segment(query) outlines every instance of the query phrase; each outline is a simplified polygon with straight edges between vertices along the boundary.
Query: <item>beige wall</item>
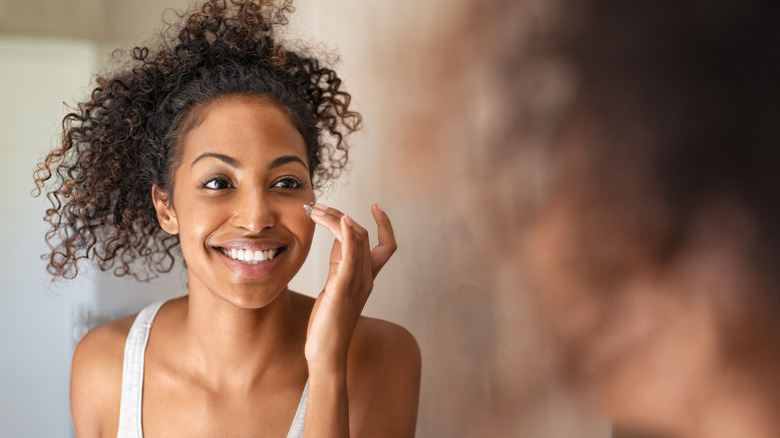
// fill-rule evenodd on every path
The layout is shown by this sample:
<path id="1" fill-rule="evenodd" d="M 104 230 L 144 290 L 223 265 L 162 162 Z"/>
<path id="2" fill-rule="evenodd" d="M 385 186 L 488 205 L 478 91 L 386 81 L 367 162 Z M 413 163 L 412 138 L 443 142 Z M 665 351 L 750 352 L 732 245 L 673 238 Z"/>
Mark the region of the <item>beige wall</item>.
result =
<path id="1" fill-rule="evenodd" d="M 44 251 L 42 213 L 46 206 L 45 200 L 31 197 L 32 169 L 55 136 L 56 126 L 63 115 L 61 101 L 69 98 L 82 84 L 84 75 L 94 68 L 94 47 L 84 44 L 52 40 L 22 40 L 0 36 L 0 98 L 4 103 L 0 108 L 0 172 L 5 182 L 0 189 L 0 246 L 0 353 L 0 436 L 68 436 L 70 425 L 67 384 L 72 346 L 72 313 L 92 292 L 91 284 L 84 281 L 72 282 L 62 287 L 56 287 L 50 283 L 40 256 Z"/>
<path id="2" fill-rule="evenodd" d="M 0 33 L 8 34 L 100 40 L 126 40 L 151 31 L 159 25 L 162 10 L 166 8 L 181 8 L 187 6 L 190 2 L 186 0 L 136 0 L 132 1 L 116 0 L 0 0 Z"/>

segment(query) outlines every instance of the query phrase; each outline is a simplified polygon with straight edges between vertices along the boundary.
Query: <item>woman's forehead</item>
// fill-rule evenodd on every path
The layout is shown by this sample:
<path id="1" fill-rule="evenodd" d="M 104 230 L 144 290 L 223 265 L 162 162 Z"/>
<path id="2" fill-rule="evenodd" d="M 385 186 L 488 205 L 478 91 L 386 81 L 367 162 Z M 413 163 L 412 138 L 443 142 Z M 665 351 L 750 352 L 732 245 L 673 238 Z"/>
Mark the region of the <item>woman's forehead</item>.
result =
<path id="1" fill-rule="evenodd" d="M 307 157 L 305 141 L 292 122 L 287 112 L 279 105 L 264 97 L 246 96 L 232 96 L 227 98 L 220 98 L 199 109 L 198 122 L 187 134 L 182 143 L 184 147 L 183 154 L 185 164 L 203 153 L 218 153 L 236 158 L 250 160 L 271 155 L 299 155 L 305 162 Z"/>

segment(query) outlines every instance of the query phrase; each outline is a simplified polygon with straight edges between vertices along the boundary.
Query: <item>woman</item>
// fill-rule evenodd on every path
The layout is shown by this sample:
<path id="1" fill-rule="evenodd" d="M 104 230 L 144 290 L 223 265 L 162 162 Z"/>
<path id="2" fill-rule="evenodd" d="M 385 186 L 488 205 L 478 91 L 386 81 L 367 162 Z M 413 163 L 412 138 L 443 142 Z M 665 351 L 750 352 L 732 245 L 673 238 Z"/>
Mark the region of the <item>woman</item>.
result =
<path id="1" fill-rule="evenodd" d="M 408 332 L 391 323 L 359 316 L 378 273 L 396 248 L 389 217 L 376 204 L 371 209 L 378 226 L 379 244 L 371 250 L 366 230 L 340 211 L 315 203 L 315 190 L 344 168 L 348 153 L 343 137 L 358 128 L 361 116 L 349 110 L 350 95 L 342 91 L 337 74 L 303 52 L 288 50 L 274 36 L 291 8 L 288 2 L 278 7 L 267 1 L 208 2 L 185 17 L 176 37 L 163 40 L 158 48 L 135 48 L 132 63 L 112 76 L 100 79 L 89 100 L 64 118 L 63 146 L 50 154 L 35 177 L 39 187 L 51 183 L 48 240 L 52 248 L 48 269 L 56 276 L 75 277 L 80 259 L 91 258 L 102 269 L 143 278 L 170 270 L 179 247 L 187 268 L 189 294 L 92 329 L 80 342 L 74 354 L 71 382 L 71 401 L 74 426 L 78 437 L 232 436 L 413 436 L 419 388 L 420 358 L 416 343 Z M 316 300 L 290 291 L 286 286 L 304 262 L 311 244 L 315 224 L 326 228 L 335 236 L 327 282 Z"/>

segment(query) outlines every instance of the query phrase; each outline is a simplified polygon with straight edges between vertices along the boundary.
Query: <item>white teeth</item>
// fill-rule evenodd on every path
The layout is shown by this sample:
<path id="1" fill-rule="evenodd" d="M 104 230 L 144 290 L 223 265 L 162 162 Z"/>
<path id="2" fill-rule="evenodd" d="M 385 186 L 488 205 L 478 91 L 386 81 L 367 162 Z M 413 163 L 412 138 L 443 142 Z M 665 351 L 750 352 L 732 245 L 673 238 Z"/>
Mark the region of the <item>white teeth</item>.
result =
<path id="1" fill-rule="evenodd" d="M 230 258 L 244 262 L 248 264 L 253 265 L 265 261 L 273 259 L 277 255 L 279 251 L 278 249 L 274 249 L 262 251 L 258 250 L 256 251 L 240 249 L 237 250 L 233 248 L 229 250 L 222 248 L 221 251 Z"/>

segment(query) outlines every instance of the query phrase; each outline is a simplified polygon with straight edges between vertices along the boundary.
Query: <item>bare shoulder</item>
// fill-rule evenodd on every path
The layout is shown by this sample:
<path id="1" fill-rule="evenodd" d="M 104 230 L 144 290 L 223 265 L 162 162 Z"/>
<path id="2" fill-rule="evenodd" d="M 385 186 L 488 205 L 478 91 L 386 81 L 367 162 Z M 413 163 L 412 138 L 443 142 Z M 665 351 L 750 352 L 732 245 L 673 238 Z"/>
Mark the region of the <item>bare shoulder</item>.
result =
<path id="1" fill-rule="evenodd" d="M 414 436 L 419 395 L 421 367 L 421 355 L 419 347 L 413 335 L 401 326 L 387 321 L 362 316 L 355 330 L 350 348 L 349 357 L 348 381 L 351 424 L 356 419 L 353 432 L 358 436 Z"/>
<path id="2" fill-rule="evenodd" d="M 401 390 L 398 386 L 406 383 L 411 387 L 418 386 L 421 366 L 421 355 L 417 342 L 411 333 L 399 325 L 386 321 L 374 318 L 362 317 L 358 323 L 350 346 L 349 357 L 349 376 L 351 388 L 362 388 L 362 392 L 369 394 L 386 387 L 395 390 Z"/>
<path id="3" fill-rule="evenodd" d="M 350 355 L 359 362 L 366 362 L 373 365 L 379 362 L 393 366 L 419 367 L 421 359 L 418 345 L 413 335 L 407 330 L 399 325 L 384 320 L 366 317 L 361 317 L 356 327 L 350 350 Z"/>
<path id="4" fill-rule="evenodd" d="M 71 374 L 71 409 L 76 435 L 80 437 L 90 437 L 107 436 L 113 433 L 110 430 L 118 421 L 125 342 L 135 317 L 133 315 L 100 325 L 90 330 L 78 344 L 74 353 Z"/>

